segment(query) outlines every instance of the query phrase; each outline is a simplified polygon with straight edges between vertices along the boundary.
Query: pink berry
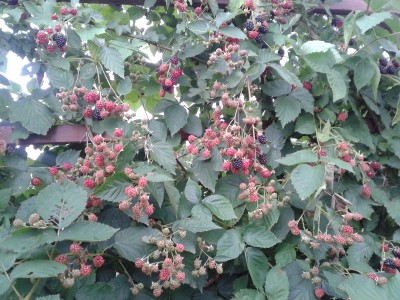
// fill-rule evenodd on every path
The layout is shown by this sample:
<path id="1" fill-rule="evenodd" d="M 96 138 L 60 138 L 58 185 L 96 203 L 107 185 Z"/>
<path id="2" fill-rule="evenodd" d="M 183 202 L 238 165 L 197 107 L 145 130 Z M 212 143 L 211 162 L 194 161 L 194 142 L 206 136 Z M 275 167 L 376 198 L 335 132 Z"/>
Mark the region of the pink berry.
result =
<path id="1" fill-rule="evenodd" d="M 177 273 L 176 278 L 180 283 L 181 281 L 181 283 L 185 281 L 185 273 L 181 271 Z"/>
<path id="2" fill-rule="evenodd" d="M 349 225 L 344 225 L 341 230 L 342 232 L 343 233 L 348 235 L 352 235 L 354 231 L 353 229 L 354 228 Z"/>
<path id="3" fill-rule="evenodd" d="M 41 180 L 39 178 L 35 177 L 31 179 L 31 183 L 33 186 L 37 186 L 41 184 Z"/>
<path id="4" fill-rule="evenodd" d="M 185 248 L 183 244 L 176 244 L 175 249 L 176 251 L 180 253 L 184 251 Z"/>
<path id="5" fill-rule="evenodd" d="M 119 137 L 121 137 L 123 135 L 123 131 L 122 128 L 116 128 L 114 131 L 114 136 Z"/>
<path id="6" fill-rule="evenodd" d="M 55 13 L 51 15 L 51 19 L 54 20 L 58 20 L 58 15 Z"/>
<path id="7" fill-rule="evenodd" d="M 80 271 L 80 275 L 83 277 L 87 277 L 91 274 L 92 270 L 91 266 L 89 265 L 83 265 L 85 264 L 81 265 Z"/>
<path id="8" fill-rule="evenodd" d="M 146 187 L 147 183 L 147 179 L 145 177 L 141 177 L 138 181 L 138 185 L 141 189 L 142 188 Z"/>
<path id="9" fill-rule="evenodd" d="M 60 24 L 56 24 L 55 26 L 55 30 L 56 32 L 60 32 L 62 30 L 62 26 Z"/>
<path id="10" fill-rule="evenodd" d="M 76 243 L 72 243 L 70 246 L 70 252 L 74 254 L 76 254 L 80 252 L 81 248 L 80 244 Z"/>
<path id="11" fill-rule="evenodd" d="M 291 228 L 296 227 L 297 226 L 297 222 L 294 220 L 290 220 L 288 223 L 288 227 Z"/>
<path id="12" fill-rule="evenodd" d="M 167 269 L 162 269 L 161 271 L 160 269 L 159 277 L 161 281 L 164 281 L 168 279 L 170 275 L 170 271 Z"/>
<path id="13" fill-rule="evenodd" d="M 142 268 L 144 265 L 144 261 L 141 259 L 137 259 L 135 262 L 135 267 L 140 268 Z"/>
<path id="14" fill-rule="evenodd" d="M 86 178 L 84 181 L 84 186 L 90 189 L 93 189 L 95 186 L 95 182 L 94 180 L 90 178 Z"/>
<path id="15" fill-rule="evenodd" d="M 93 265 L 97 268 L 98 268 L 102 267 L 105 261 L 103 257 L 101 256 L 95 256 L 93 259 Z"/>
<path id="16" fill-rule="evenodd" d="M 291 232 L 292 234 L 297 236 L 300 235 L 300 230 L 297 226 L 292 228 L 291 227 Z"/>
<path id="17" fill-rule="evenodd" d="M 344 112 L 342 112 L 338 114 L 337 119 L 339 121 L 343 121 L 347 119 L 347 114 Z"/>
<path id="18" fill-rule="evenodd" d="M 77 16 L 77 12 L 78 12 L 76 8 L 70 8 L 69 11 L 70 14 L 75 16 L 76 14 Z"/>
<path id="19" fill-rule="evenodd" d="M 65 15 L 69 14 L 67 13 L 69 12 L 67 7 L 64 7 L 60 8 L 60 14 Z"/>
<path id="20" fill-rule="evenodd" d="M 86 101 L 86 102 L 91 103 L 96 103 L 100 98 L 99 94 L 95 91 L 89 91 L 89 93 L 88 91 L 84 97 Z"/>
<path id="21" fill-rule="evenodd" d="M 66 254 L 61 254 L 57 256 L 57 258 L 56 256 L 54 260 L 59 263 L 67 265 L 68 263 L 68 258 Z"/>
<path id="22" fill-rule="evenodd" d="M 202 10 L 201 7 L 196 7 L 194 11 L 196 15 L 201 15 L 202 14 Z"/>
<path id="23" fill-rule="evenodd" d="M 321 299 L 325 294 L 325 292 L 323 288 L 316 288 L 314 292 L 314 293 L 316 297 L 316 298 Z"/>
<path id="24" fill-rule="evenodd" d="M 58 174 L 59 170 L 58 171 L 57 167 L 54 166 L 50 168 L 49 171 L 51 175 L 56 176 Z"/>

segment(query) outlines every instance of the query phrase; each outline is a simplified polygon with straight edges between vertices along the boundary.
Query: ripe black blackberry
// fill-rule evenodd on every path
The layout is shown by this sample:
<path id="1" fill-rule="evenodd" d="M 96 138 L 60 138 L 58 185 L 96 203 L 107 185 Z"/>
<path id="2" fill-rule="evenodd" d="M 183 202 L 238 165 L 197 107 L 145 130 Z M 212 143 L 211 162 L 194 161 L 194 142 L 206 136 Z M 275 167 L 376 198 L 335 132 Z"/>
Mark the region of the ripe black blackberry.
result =
<path id="1" fill-rule="evenodd" d="M 258 30 L 258 32 L 263 34 L 267 33 L 269 29 L 265 25 L 261 25 Z"/>
<path id="2" fill-rule="evenodd" d="M 265 165 L 267 161 L 267 155 L 264 153 L 262 153 L 258 155 L 258 160 L 261 164 Z"/>
<path id="3" fill-rule="evenodd" d="M 387 66 L 386 69 L 386 73 L 389 74 L 395 74 L 396 70 L 395 66 L 391 64 Z"/>
<path id="4" fill-rule="evenodd" d="M 285 52 L 286 51 L 282 48 L 279 48 L 278 51 L 278 55 L 283 56 L 284 56 Z"/>
<path id="5" fill-rule="evenodd" d="M 172 87 L 171 87 L 164 85 L 162 86 L 164 87 L 162 87 L 164 91 L 170 92 L 168 91 L 170 91 Z"/>
<path id="6" fill-rule="evenodd" d="M 172 76 L 169 78 L 175 86 L 176 82 L 177 84 L 177 79 L 175 77 Z"/>
<path id="7" fill-rule="evenodd" d="M 92 115 L 92 119 L 96 121 L 98 121 L 102 120 L 101 114 L 99 109 L 95 108 L 93 111 Z"/>
<path id="8" fill-rule="evenodd" d="M 381 74 L 386 74 L 386 68 L 384 66 L 380 65 L 379 64 L 379 69 Z"/>
<path id="9" fill-rule="evenodd" d="M 257 138 L 260 143 L 261 144 L 265 144 L 267 143 L 267 139 L 265 135 L 259 135 Z"/>
<path id="10" fill-rule="evenodd" d="M 65 36 L 64 36 L 60 34 L 56 33 L 56 35 L 55 33 L 53 37 L 53 41 L 57 42 L 56 43 L 58 48 L 60 48 L 64 47 L 66 43 L 66 39 Z"/>
<path id="11" fill-rule="evenodd" d="M 390 269 L 396 269 L 396 265 L 395 265 L 393 260 L 391 259 L 386 259 L 384 262 L 384 266 Z"/>
<path id="12" fill-rule="evenodd" d="M 248 31 L 252 31 L 254 28 L 254 23 L 251 21 L 246 21 L 244 25 L 246 30 Z"/>
<path id="13" fill-rule="evenodd" d="M 397 69 L 400 68 L 400 64 L 398 60 L 397 59 L 393 59 L 392 62 L 393 66 Z"/>
<path id="14" fill-rule="evenodd" d="M 233 168 L 237 170 L 241 169 L 242 165 L 242 159 L 238 158 L 233 158 L 231 161 L 231 166 L 232 164 Z"/>
<path id="15" fill-rule="evenodd" d="M 382 59 L 379 59 L 379 64 L 382 66 L 386 67 L 388 65 L 388 61 L 384 58 L 380 58 Z"/>
<path id="16" fill-rule="evenodd" d="M 353 46 L 355 43 L 355 41 L 352 37 L 349 41 L 348 45 L 351 46 Z"/>
<path id="17" fill-rule="evenodd" d="M 18 5 L 18 0 L 9 0 L 7 1 L 8 5 Z"/>
<path id="18" fill-rule="evenodd" d="M 264 39 L 263 41 L 263 36 L 264 35 L 260 34 L 256 37 L 255 41 L 259 44 L 263 43 Z"/>
<path id="19" fill-rule="evenodd" d="M 259 22 L 261 23 L 265 20 L 264 19 L 261 15 L 257 15 L 259 16 L 256 16 L 255 20 L 257 21 L 255 22 Z"/>
<path id="20" fill-rule="evenodd" d="M 396 258 L 400 258 L 400 248 L 398 247 L 394 247 L 396 248 L 393 248 L 392 252 L 393 254 Z"/>

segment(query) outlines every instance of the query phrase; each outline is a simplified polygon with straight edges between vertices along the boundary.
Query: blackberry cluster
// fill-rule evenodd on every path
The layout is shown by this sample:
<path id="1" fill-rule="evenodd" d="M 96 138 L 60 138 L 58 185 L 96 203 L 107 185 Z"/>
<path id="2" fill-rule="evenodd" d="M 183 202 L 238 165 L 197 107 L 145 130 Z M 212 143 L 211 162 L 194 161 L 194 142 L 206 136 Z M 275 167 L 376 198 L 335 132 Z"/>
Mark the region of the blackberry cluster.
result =
<path id="1" fill-rule="evenodd" d="M 257 138 L 260 143 L 261 144 L 265 144 L 267 143 L 267 139 L 265 135 L 259 135 Z"/>
<path id="2" fill-rule="evenodd" d="M 400 248 L 398 247 L 394 247 L 396 248 L 393 248 L 392 252 L 393 254 L 396 258 L 400 258 Z"/>
<path id="3" fill-rule="evenodd" d="M 66 43 L 66 39 L 65 36 L 62 35 L 57 33 L 58 34 L 54 34 L 53 38 L 53 41 L 57 42 L 56 43 L 58 48 L 60 48 L 64 47 Z"/>
<path id="4" fill-rule="evenodd" d="M 395 265 L 393 260 L 391 259 L 386 259 L 384 262 L 384 267 L 391 269 L 396 269 L 396 265 Z"/>
<path id="5" fill-rule="evenodd" d="M 259 153 L 258 159 L 260 163 L 261 164 L 265 165 L 267 161 L 267 155 L 265 153 L 261 153 L 260 155 Z"/>
<path id="6" fill-rule="evenodd" d="M 379 69 L 381 74 L 387 74 L 394 75 L 399 68 L 400 66 L 399 62 L 395 59 L 394 59 L 389 63 L 385 58 L 381 58 L 380 60 L 379 58 Z"/>
<path id="7" fill-rule="evenodd" d="M 100 112 L 100 110 L 96 108 L 93 110 L 92 119 L 97 121 L 101 121 L 102 119 Z"/>
<path id="8" fill-rule="evenodd" d="M 252 31 L 254 28 L 254 23 L 251 21 L 246 21 L 244 25 L 246 30 L 248 31 Z"/>
<path id="9" fill-rule="evenodd" d="M 241 169 L 242 165 L 242 160 L 239 158 L 233 158 L 231 161 L 231 163 L 234 169 L 239 170 Z"/>

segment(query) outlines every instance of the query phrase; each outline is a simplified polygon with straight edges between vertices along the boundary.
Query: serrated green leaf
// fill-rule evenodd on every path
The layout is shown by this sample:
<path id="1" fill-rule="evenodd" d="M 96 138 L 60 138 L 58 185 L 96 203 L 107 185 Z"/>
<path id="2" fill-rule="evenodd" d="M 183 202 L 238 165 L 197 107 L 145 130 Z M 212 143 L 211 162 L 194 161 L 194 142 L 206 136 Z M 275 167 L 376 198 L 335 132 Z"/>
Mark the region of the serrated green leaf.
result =
<path id="1" fill-rule="evenodd" d="M 80 156 L 81 151 L 71 150 L 73 149 L 69 149 L 59 154 L 56 158 L 56 163 L 58 166 L 62 166 L 62 164 L 67 163 L 69 163 L 73 165 L 76 163 Z"/>
<path id="2" fill-rule="evenodd" d="M 252 289 L 242 289 L 235 293 L 235 298 L 234 296 L 233 300 L 265 300 L 265 296 L 263 294 L 256 290 Z"/>
<path id="3" fill-rule="evenodd" d="M 356 24 L 360 29 L 362 34 L 366 33 L 365 32 L 379 24 L 385 20 L 392 17 L 392 15 L 388 12 L 381 12 L 377 13 L 374 13 L 370 15 L 364 16 L 356 20 Z"/>
<path id="4" fill-rule="evenodd" d="M 33 133 L 45 135 L 52 126 L 54 120 L 51 112 L 47 106 L 41 102 L 37 100 L 26 99 L 22 99 L 15 102 L 10 107 L 10 112 L 9 116 L 11 121 L 15 122 L 19 122 L 28 130 Z"/>
<path id="5" fill-rule="evenodd" d="M 198 35 L 204 34 L 208 32 L 211 28 L 210 29 L 210 24 L 208 21 L 202 20 L 195 20 L 187 25 L 187 28 L 195 34 Z"/>
<path id="6" fill-rule="evenodd" d="M 265 248 L 270 248 L 279 243 L 279 239 L 269 230 L 264 226 L 257 224 L 249 224 L 245 229 L 243 235 L 243 239 L 245 243 L 249 245 L 254 247 Z"/>
<path id="7" fill-rule="evenodd" d="M 125 79 L 120 81 L 117 86 L 117 93 L 121 95 L 125 95 L 129 93 L 131 91 L 132 87 L 132 82 L 130 78 L 129 77 L 125 77 Z"/>
<path id="8" fill-rule="evenodd" d="M 302 134 L 309 135 L 315 133 L 315 121 L 312 115 L 308 114 L 305 114 L 297 118 L 295 126 L 295 131 L 300 133 Z"/>
<path id="9" fill-rule="evenodd" d="M 186 184 L 184 191 L 185 196 L 187 200 L 191 202 L 196 204 L 200 202 L 201 198 L 201 193 L 202 195 L 201 189 L 198 184 L 189 178 Z"/>
<path id="10" fill-rule="evenodd" d="M 218 240 L 217 247 L 217 253 L 215 259 L 217 261 L 224 262 L 238 257 L 243 251 L 245 247 L 241 234 L 238 230 L 234 229 L 230 229 L 225 232 L 222 237 Z"/>
<path id="11" fill-rule="evenodd" d="M 323 41 L 315 40 L 313 41 L 309 41 L 303 44 L 300 49 L 303 54 L 305 55 L 318 52 L 325 52 L 329 50 L 330 49 L 335 47 L 335 45 L 330 43 L 325 42 Z"/>
<path id="12" fill-rule="evenodd" d="M 10 280 L 4 275 L 2 274 L 0 274 L 0 295 L 4 294 L 9 288 L 11 284 Z"/>
<path id="13" fill-rule="evenodd" d="M 67 266 L 63 264 L 58 263 L 54 261 L 46 260 L 34 260 L 28 261 L 23 262 L 15 267 L 12 271 L 10 275 L 11 279 L 24 278 L 42 278 L 55 277 L 59 274 L 64 272 L 66 270 Z"/>
<path id="14" fill-rule="evenodd" d="M 292 96 L 288 95 L 290 96 L 281 96 L 277 98 L 274 102 L 274 105 L 277 116 L 283 127 L 287 124 L 295 120 L 299 115 L 301 111 L 301 107 L 300 103 L 297 99 Z"/>
<path id="15" fill-rule="evenodd" d="M 234 12 L 220 12 L 222 13 L 218 13 L 215 19 L 215 24 L 218 28 L 220 27 L 222 23 L 226 22 L 232 19 L 236 16 L 236 13 Z"/>
<path id="16" fill-rule="evenodd" d="M 73 241 L 92 242 L 96 242 L 105 241 L 111 238 L 118 230 L 105 224 L 94 222 L 84 221 L 80 221 L 73 224 L 60 232 L 58 241 L 69 240 Z"/>
<path id="17" fill-rule="evenodd" d="M 301 164 L 295 168 L 292 172 L 291 180 L 294 187 L 296 191 L 299 195 L 302 200 L 304 200 L 310 196 L 316 191 L 323 186 L 324 182 L 325 170 L 324 166 L 310 166 L 305 164 Z"/>
<path id="18" fill-rule="evenodd" d="M 375 63 L 367 59 L 363 59 L 358 63 L 354 69 L 354 83 L 358 91 L 363 87 L 371 84 L 371 82 L 375 74 Z"/>
<path id="19" fill-rule="evenodd" d="M 325 162 L 328 163 L 332 163 L 336 165 L 338 167 L 342 169 L 344 169 L 352 173 L 354 173 L 353 167 L 348 163 L 340 159 L 335 158 L 327 156 L 322 156 L 321 155 L 320 160 Z"/>
<path id="20" fill-rule="evenodd" d="M 266 278 L 269 267 L 267 258 L 264 253 L 260 250 L 256 248 L 249 247 L 245 249 L 245 255 L 247 267 L 254 285 L 258 290 L 263 291 Z"/>
<path id="21" fill-rule="evenodd" d="M 215 187 L 218 177 L 218 172 L 220 170 L 222 163 L 222 158 L 220 153 L 218 149 L 213 148 L 211 155 L 211 159 L 203 160 L 200 155 L 196 156 L 193 162 L 193 167 L 192 165 L 193 172 L 196 178 L 207 188 L 214 192 L 215 192 Z"/>
<path id="22" fill-rule="evenodd" d="M 165 174 L 155 173 L 145 176 L 147 177 L 145 178 L 150 182 L 159 182 L 174 181 L 174 179 L 169 176 Z"/>
<path id="23" fill-rule="evenodd" d="M 246 36 L 243 31 L 236 27 L 230 25 L 219 29 L 220 32 L 226 36 L 241 39 L 246 39 Z"/>
<path id="24" fill-rule="evenodd" d="M 137 226 L 135 227 L 127 228 L 120 231 L 115 235 L 115 242 L 113 246 L 117 251 L 119 255 L 128 260 L 133 262 L 137 259 L 141 258 L 146 255 L 147 251 L 147 245 L 143 238 L 152 236 L 159 237 L 161 233 L 157 230 L 152 228 L 146 227 Z"/>
<path id="25" fill-rule="evenodd" d="M 122 78 L 124 78 L 124 62 L 121 56 L 121 55 L 117 49 L 110 47 L 104 47 L 100 49 L 99 58 L 102 64 L 109 70 L 113 72 Z"/>
<path id="26" fill-rule="evenodd" d="M 262 49 L 258 52 L 257 61 L 259 63 L 265 64 L 274 61 L 278 61 L 282 58 L 269 49 Z"/>
<path id="27" fill-rule="evenodd" d="M 293 261 L 296 257 L 296 252 L 292 245 L 291 245 L 287 243 L 281 243 L 283 244 L 279 244 L 276 250 L 275 257 L 276 264 L 282 267 L 284 267 Z"/>
<path id="28" fill-rule="evenodd" d="M 212 211 L 219 219 L 224 220 L 231 220 L 236 218 L 235 212 L 234 211 L 232 205 L 228 199 L 223 196 L 214 194 L 207 197 L 203 199 L 202 203 Z"/>
<path id="29" fill-rule="evenodd" d="M 302 150 L 295 152 L 277 160 L 277 162 L 281 164 L 290 166 L 305 163 L 314 163 L 318 162 L 318 159 L 316 153 L 310 150 Z"/>
<path id="30" fill-rule="evenodd" d="M 212 231 L 210 230 L 220 229 L 220 227 L 216 225 L 212 222 L 212 215 L 209 209 L 207 209 L 203 204 L 198 204 L 193 207 L 191 211 L 191 219 L 183 219 L 179 220 L 176 224 L 185 229 L 194 233 Z"/>
<path id="31" fill-rule="evenodd" d="M 344 99 L 347 95 L 347 89 L 345 80 L 345 76 L 339 72 L 335 70 L 331 70 L 331 72 L 327 73 L 327 78 L 332 90 L 333 94 L 333 101 L 335 102 L 341 99 Z"/>
<path id="32" fill-rule="evenodd" d="M 387 299 L 391 299 L 385 297 L 385 291 L 378 285 L 372 280 L 365 276 L 356 274 L 352 274 L 351 276 L 339 285 L 339 288 L 345 291 L 351 299 L 358 300 L 362 300 L 369 299 L 374 300 Z"/>
<path id="33" fill-rule="evenodd" d="M 281 65 L 272 63 L 268 65 L 275 70 L 282 79 L 291 84 L 298 85 L 296 86 L 301 86 L 302 84 L 301 82 L 296 75 L 291 72 L 283 67 Z"/>
<path id="34" fill-rule="evenodd" d="M 168 142 L 160 141 L 152 144 L 152 150 L 150 154 L 150 157 L 159 164 L 172 174 L 175 174 L 175 169 L 177 164 L 174 152 L 172 147 Z"/>
<path id="35" fill-rule="evenodd" d="M 203 129 L 200 118 L 198 116 L 191 114 L 189 114 L 187 121 L 184 127 L 183 126 L 183 131 L 185 131 L 185 132 L 199 137 L 200 136 L 202 135 L 203 131 Z"/>
<path id="36" fill-rule="evenodd" d="M 74 76 L 72 72 L 73 71 L 67 70 L 69 71 L 50 65 L 47 68 L 46 73 L 50 83 L 53 87 L 58 88 L 63 88 L 70 89 L 73 87 L 74 83 Z"/>
<path id="37" fill-rule="evenodd" d="M 106 180 L 102 185 L 97 188 L 94 194 L 97 198 L 98 197 L 103 200 L 115 202 L 119 202 L 128 198 L 124 192 L 126 187 L 128 187 L 131 183 L 128 177 L 124 174 L 119 173 L 115 173 L 115 174 L 106 179 Z"/>
<path id="38" fill-rule="evenodd" d="M 361 12 L 362 11 L 351 11 L 346 17 L 343 24 L 343 28 L 344 44 L 347 45 L 348 45 L 350 40 L 353 35 L 354 28 L 356 19 Z"/>
<path id="39" fill-rule="evenodd" d="M 265 284 L 265 288 L 266 294 L 269 299 L 280 300 L 288 300 L 289 292 L 289 283 L 288 278 L 286 274 L 280 267 L 276 266 L 269 271 L 266 278 Z"/>
<path id="40" fill-rule="evenodd" d="M 88 195 L 86 191 L 71 181 L 66 180 L 61 183 L 63 184 L 54 183 L 41 190 L 37 197 L 36 204 L 39 215 L 46 221 L 54 224 L 59 228 L 65 228 L 78 218 L 85 208 Z"/>
<path id="41" fill-rule="evenodd" d="M 164 112 L 164 116 L 166 124 L 170 131 L 172 136 L 176 134 L 180 129 L 182 129 L 187 122 L 188 116 L 188 114 L 185 108 L 180 105 L 171 105 L 166 108 Z"/>
<path id="42" fill-rule="evenodd" d="M 262 89 L 265 94 L 272 97 L 276 97 L 290 94 L 292 90 L 292 85 L 287 82 L 281 79 L 277 79 L 279 80 L 269 81 L 264 85 L 262 85 Z"/>
<path id="43" fill-rule="evenodd" d="M 216 15 L 218 11 L 218 4 L 216 0 L 207 0 L 207 2 L 210 8 L 213 15 L 216 16 Z"/>

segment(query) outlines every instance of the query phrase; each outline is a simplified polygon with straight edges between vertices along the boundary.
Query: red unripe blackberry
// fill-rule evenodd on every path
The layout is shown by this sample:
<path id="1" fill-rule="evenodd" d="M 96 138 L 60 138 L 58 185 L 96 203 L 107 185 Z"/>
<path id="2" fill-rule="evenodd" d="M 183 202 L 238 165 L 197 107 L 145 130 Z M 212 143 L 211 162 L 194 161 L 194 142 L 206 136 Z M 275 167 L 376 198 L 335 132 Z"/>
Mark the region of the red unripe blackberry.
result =
<path id="1" fill-rule="evenodd" d="M 110 112 L 115 109 L 115 103 L 112 101 L 108 101 L 105 106 L 105 109 Z"/>
<path id="2" fill-rule="evenodd" d="M 123 134 L 123 129 L 121 128 L 116 128 L 114 131 L 114 136 L 119 137 L 121 137 Z"/>
<path id="3" fill-rule="evenodd" d="M 167 64 L 163 64 L 161 65 L 160 65 L 158 69 L 158 73 L 161 75 L 167 72 L 169 68 L 169 65 Z"/>
<path id="4" fill-rule="evenodd" d="M 84 97 L 86 101 L 86 102 L 91 103 L 96 103 L 99 99 L 100 101 L 100 97 L 99 94 L 95 91 L 89 91 L 89 93 L 88 91 Z"/>
<path id="5" fill-rule="evenodd" d="M 361 190 L 361 194 L 363 198 L 369 199 L 371 196 L 371 188 L 367 185 L 363 185 L 365 186 L 362 186 Z"/>
<path id="6" fill-rule="evenodd" d="M 167 269 L 162 269 L 161 271 L 160 269 L 159 277 L 161 281 L 164 281 L 168 279 L 170 275 L 170 271 Z"/>
<path id="7" fill-rule="evenodd" d="M 202 11 L 201 7 L 196 7 L 194 11 L 196 13 L 194 14 L 201 15 L 203 11 Z"/>
<path id="8" fill-rule="evenodd" d="M 41 180 L 39 178 L 35 177 L 31 179 L 31 183 L 33 186 L 37 186 L 41 184 Z"/>
<path id="9" fill-rule="evenodd" d="M 179 68 L 175 68 L 172 72 L 171 75 L 172 77 L 177 78 L 181 77 L 183 75 L 183 71 Z"/>
<path id="10" fill-rule="evenodd" d="M 76 243 L 72 243 L 70 246 L 70 252 L 74 254 L 76 254 L 80 252 L 81 251 L 81 247 L 80 244 Z"/>
<path id="11" fill-rule="evenodd" d="M 367 172 L 365 173 L 368 177 L 373 178 L 374 178 L 376 174 L 375 173 L 375 172 L 371 170 L 367 170 L 369 171 L 365 171 Z"/>
<path id="12" fill-rule="evenodd" d="M 171 79 L 166 79 L 164 83 L 164 85 L 168 87 L 172 87 L 173 85 L 173 83 Z"/>
<path id="13" fill-rule="evenodd" d="M 102 267 L 105 261 L 103 257 L 98 255 L 97 257 L 96 255 L 93 259 L 93 265 L 97 268 L 98 268 Z"/>
<path id="14" fill-rule="evenodd" d="M 344 112 L 342 112 L 338 114 L 337 119 L 339 121 L 343 121 L 347 119 L 347 114 Z"/>
<path id="15" fill-rule="evenodd" d="M 247 34 L 250 39 L 256 39 L 259 34 L 258 31 L 256 31 L 252 30 L 254 31 L 249 31 L 248 34 Z"/>
<path id="16" fill-rule="evenodd" d="M 38 44 L 47 44 L 49 41 L 47 32 L 43 31 L 39 31 L 36 36 L 36 40 Z"/>
<path id="17" fill-rule="evenodd" d="M 83 277 L 87 277 L 91 274 L 92 270 L 92 269 L 90 265 L 81 265 L 80 271 L 80 275 Z"/>
<path id="18" fill-rule="evenodd" d="M 86 118 L 91 118 L 92 116 L 92 110 L 88 108 L 85 108 L 84 112 L 83 110 L 83 116 Z"/>
<path id="19" fill-rule="evenodd" d="M 296 226 L 291 228 L 291 233 L 296 236 L 300 235 L 300 229 Z"/>
<path id="20" fill-rule="evenodd" d="M 271 172 L 267 169 L 263 169 L 261 172 L 261 176 L 264 178 L 269 178 L 271 176 Z"/>
<path id="21" fill-rule="evenodd" d="M 76 14 L 77 16 L 77 12 L 78 12 L 76 8 L 70 8 L 69 11 L 70 14 L 75 16 Z"/>
<path id="22" fill-rule="evenodd" d="M 378 171 L 382 170 L 381 169 L 381 165 L 377 162 L 371 162 L 370 166 L 373 170 Z"/>
<path id="23" fill-rule="evenodd" d="M 58 171 L 57 167 L 53 166 L 54 167 L 50 167 L 49 171 L 51 175 L 56 176 L 58 174 L 59 170 Z"/>
<path id="24" fill-rule="evenodd" d="M 320 299 L 324 297 L 323 296 L 325 295 L 325 292 L 323 288 L 316 288 L 314 292 L 316 298 Z"/>
<path id="25" fill-rule="evenodd" d="M 93 189 L 95 186 L 95 182 L 94 180 L 90 178 L 86 178 L 84 181 L 84 186 L 90 189 Z"/>
<path id="26" fill-rule="evenodd" d="M 142 268 L 144 265 L 144 261 L 141 259 L 137 259 L 135 262 L 135 267 L 140 268 Z"/>
<path id="27" fill-rule="evenodd" d="M 67 265 L 68 263 L 68 259 L 67 255 L 63 254 L 58 255 L 57 257 L 55 257 L 54 261 L 55 261 L 62 264 Z"/>
<path id="28" fill-rule="evenodd" d="M 312 89 L 312 84 L 309 82 L 307 81 L 303 83 L 303 88 L 309 91 L 310 93 Z"/>
<path id="29" fill-rule="evenodd" d="M 184 251 L 185 248 L 183 244 L 176 244 L 175 249 L 176 251 L 180 253 Z"/>
<path id="30" fill-rule="evenodd" d="M 69 12 L 67 7 L 61 7 L 60 10 L 60 14 L 65 15 L 69 14 L 67 13 Z"/>
<path id="31" fill-rule="evenodd" d="M 62 168 L 64 171 L 68 171 L 72 168 L 72 164 L 68 162 L 66 162 L 62 164 Z"/>

